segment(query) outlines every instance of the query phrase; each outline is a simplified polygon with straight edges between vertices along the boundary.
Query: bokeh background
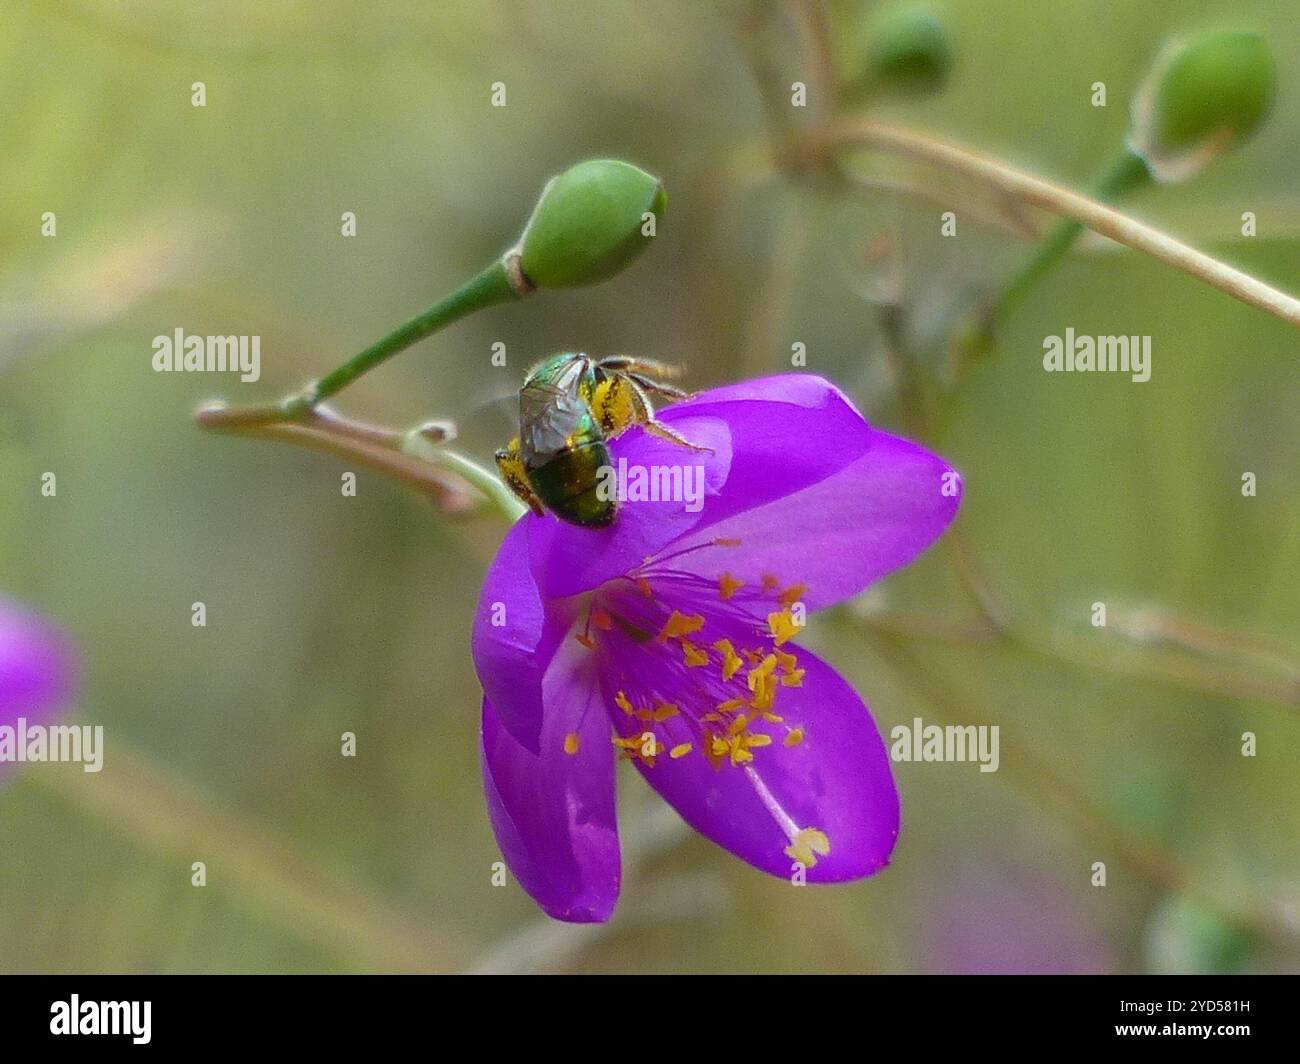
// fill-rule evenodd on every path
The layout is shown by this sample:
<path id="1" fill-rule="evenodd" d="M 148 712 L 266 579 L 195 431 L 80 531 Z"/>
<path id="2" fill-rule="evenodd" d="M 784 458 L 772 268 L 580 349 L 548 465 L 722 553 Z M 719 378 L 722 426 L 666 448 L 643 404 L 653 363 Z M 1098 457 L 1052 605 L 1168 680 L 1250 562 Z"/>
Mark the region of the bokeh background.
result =
<path id="1" fill-rule="evenodd" d="M 657 0 L 513 3 L 5 0 L 0 61 L 0 588 L 57 620 L 82 648 L 84 681 L 72 719 L 106 727 L 105 771 L 28 765 L 0 788 L 0 970 L 45 971 L 1296 971 L 1300 966 L 1300 727 L 1296 663 L 1300 653 L 1300 431 L 1294 330 L 1148 258 L 1086 240 L 1010 320 L 993 355 L 964 380 L 929 439 L 967 478 L 958 535 L 850 606 L 813 619 L 806 640 L 855 682 L 884 731 L 903 721 L 999 724 L 1002 765 L 898 764 L 904 830 L 889 870 L 852 886 L 791 890 L 683 831 L 632 771 L 619 776 L 629 863 L 622 904 L 608 927 L 574 928 L 545 921 L 518 887 L 488 885 L 496 851 L 481 798 L 476 740 L 479 694 L 467 647 L 479 579 L 504 529 L 490 514 L 452 520 L 409 490 L 362 470 L 355 499 L 339 493 L 344 461 L 273 442 L 203 435 L 189 413 L 204 398 L 270 399 L 331 367 L 476 271 L 513 239 L 546 177 L 591 154 L 624 157 L 664 176 L 670 206 L 650 253 L 611 283 L 484 312 L 422 343 L 344 393 L 341 409 L 398 428 L 435 416 L 456 419 L 463 451 L 483 459 L 510 434 L 508 396 L 532 360 L 555 350 L 627 351 L 688 363 L 696 386 L 787 368 L 794 341 L 881 426 L 902 431 L 879 314 L 882 292 L 899 302 L 919 365 L 963 308 L 995 289 L 1031 248 L 1020 229 L 1045 222 L 938 171 L 863 156 L 860 171 L 953 201 L 960 236 L 940 238 L 937 203 L 887 192 L 851 196 L 774 171 L 751 55 L 763 56 L 777 89 L 810 73 L 801 4 L 771 6 L 756 34 L 750 4 Z M 939 6 L 957 51 L 953 79 L 940 95 L 876 102 L 874 112 L 1084 188 L 1123 143 L 1132 93 L 1167 35 L 1211 23 L 1262 29 L 1278 55 L 1279 103 L 1257 138 L 1185 185 L 1142 192 L 1126 205 L 1141 217 L 1292 292 L 1300 288 L 1300 51 L 1291 4 L 1254 0 L 1123 3 L 950 0 Z M 262 335 L 260 383 L 151 371 L 152 337 L 175 330 Z M 1041 340 L 1064 331 L 1152 335 L 1153 380 L 1042 373 Z M 989 635 L 967 590 L 982 586 L 1016 617 L 1015 638 Z M 831 3 L 829 26 L 842 58 L 871 3 Z M 1258 212 L 1259 236 L 1239 236 L 1243 210 Z M 341 732 L 357 733 L 359 757 L 340 758 Z M 489 107 L 491 82 L 507 83 L 508 107 Z M 1097 600 L 1111 610 L 1105 631 L 1087 623 Z M 58 237 L 40 237 L 42 212 L 57 213 Z M 208 886 L 191 887 L 191 862 L 207 862 Z M 1241 497 L 1241 472 L 1257 473 L 1258 497 Z M 1107 83 L 1108 107 L 1090 106 L 1092 82 Z M 341 212 L 357 213 L 358 235 L 340 236 Z M 192 602 L 207 603 L 207 628 L 190 625 Z M 57 497 L 40 496 L 42 472 L 57 473 Z M 490 365 L 492 342 L 507 344 L 508 367 Z M 207 107 L 191 107 L 192 82 L 206 82 Z M 1258 756 L 1241 756 L 1242 732 L 1257 734 Z M 1106 862 L 1108 885 L 1091 886 L 1092 862 Z"/>

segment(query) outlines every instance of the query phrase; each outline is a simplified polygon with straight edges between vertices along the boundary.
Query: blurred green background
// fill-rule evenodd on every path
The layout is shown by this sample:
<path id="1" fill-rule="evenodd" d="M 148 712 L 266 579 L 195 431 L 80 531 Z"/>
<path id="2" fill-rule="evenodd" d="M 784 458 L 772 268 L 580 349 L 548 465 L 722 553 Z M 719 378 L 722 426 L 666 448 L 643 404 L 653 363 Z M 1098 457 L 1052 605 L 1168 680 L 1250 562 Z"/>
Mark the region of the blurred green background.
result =
<path id="1" fill-rule="evenodd" d="M 0 50 L 0 587 L 68 628 L 86 657 L 77 720 L 106 727 L 105 771 L 29 766 L 0 789 L 0 969 L 7 971 L 1275 971 L 1300 969 L 1300 721 L 1295 663 L 1300 649 L 1300 427 L 1294 330 L 1150 259 L 1086 241 L 1011 319 L 997 351 L 955 394 L 945 427 L 929 439 L 967 478 L 959 534 L 1028 637 L 984 638 L 947 542 L 852 606 L 814 619 L 806 640 L 854 681 L 884 730 L 913 719 L 1001 726 L 1001 770 L 982 775 L 973 764 L 898 764 L 904 829 L 890 869 L 870 881 L 795 891 L 681 831 L 632 771 L 619 776 L 629 863 L 621 907 L 606 928 L 549 925 L 519 888 L 488 885 L 496 850 L 481 798 L 477 749 L 479 691 L 467 647 L 479 579 L 504 529 L 488 515 L 454 522 L 405 489 L 362 470 L 355 499 L 339 494 L 344 461 L 270 442 L 203 435 L 189 419 L 201 399 L 268 400 L 324 371 L 456 285 L 513 240 L 545 178 L 592 154 L 628 158 L 665 178 L 670 206 L 651 251 L 613 282 L 481 313 L 414 348 L 344 393 L 339 408 L 399 428 L 433 416 L 456 419 L 465 451 L 484 459 L 510 435 L 508 396 L 531 361 L 555 350 L 626 351 L 689 363 L 693 386 L 788 368 L 791 343 L 807 344 L 809 367 L 851 390 L 874 423 L 902 432 L 871 294 L 895 282 L 918 346 L 1012 270 L 1030 245 L 973 217 L 991 197 L 938 172 L 866 157 L 863 166 L 955 199 L 959 238 L 940 238 L 937 205 L 884 194 L 848 199 L 770 172 L 759 93 L 742 42 L 750 4 L 685 1 L 422 3 L 5 0 Z M 941 95 L 877 105 L 876 113 L 1085 188 L 1122 144 L 1132 92 L 1168 34 L 1218 23 L 1264 30 L 1278 56 L 1279 104 L 1259 136 L 1188 184 L 1144 192 L 1127 206 L 1143 218 L 1291 292 L 1300 289 L 1300 45 L 1290 4 L 1258 1 L 950 3 L 939 5 L 957 50 L 953 79 Z M 151 371 L 152 337 L 175 330 L 262 335 L 261 382 Z M 1152 336 L 1153 379 L 1042 373 L 1041 340 L 1065 329 Z M 797 5 L 774 5 L 757 40 L 782 85 L 810 75 Z M 829 26 L 840 51 L 871 4 L 833 3 Z M 899 274 L 880 275 L 880 240 L 899 253 Z M 1258 213 L 1259 237 L 1239 237 L 1243 210 Z M 1097 600 L 1112 611 L 1105 632 L 1087 623 Z M 491 82 L 507 83 L 508 107 L 489 107 Z M 358 757 L 339 757 L 341 732 L 357 733 Z M 58 237 L 40 237 L 42 212 L 57 213 Z M 206 861 L 208 886 L 190 886 L 191 862 Z M 1107 83 L 1108 107 L 1090 106 L 1092 82 Z M 207 628 L 190 626 L 192 602 L 207 603 Z M 340 236 L 341 212 L 357 213 L 358 235 Z M 1258 757 L 1241 757 L 1242 732 L 1258 735 Z M 490 365 L 492 342 L 507 344 L 508 367 Z M 57 497 L 40 496 L 42 472 L 57 474 Z M 192 82 L 206 82 L 207 107 L 191 107 Z M 1245 470 L 1258 475 L 1257 498 L 1239 492 Z M 1107 886 L 1090 885 L 1092 862 L 1106 862 Z"/>

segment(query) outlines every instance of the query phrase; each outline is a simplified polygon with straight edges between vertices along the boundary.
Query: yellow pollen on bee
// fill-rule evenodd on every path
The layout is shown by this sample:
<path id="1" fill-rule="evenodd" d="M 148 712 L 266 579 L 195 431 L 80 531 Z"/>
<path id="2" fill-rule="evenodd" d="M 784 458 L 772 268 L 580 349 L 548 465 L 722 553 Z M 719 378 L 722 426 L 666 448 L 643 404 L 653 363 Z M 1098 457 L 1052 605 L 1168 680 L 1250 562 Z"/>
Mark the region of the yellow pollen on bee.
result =
<path id="1" fill-rule="evenodd" d="M 564 751 L 567 755 L 575 755 L 579 752 L 580 746 L 580 737 L 578 733 L 570 733 L 565 736 L 563 747 Z"/>
<path id="2" fill-rule="evenodd" d="M 722 675 L 724 680 L 730 680 L 743 665 L 743 660 L 736 652 L 730 640 L 722 639 L 711 645 L 717 650 L 723 654 Z"/>
<path id="3" fill-rule="evenodd" d="M 784 853 L 807 868 L 815 868 L 818 856 L 826 856 L 831 852 L 830 841 L 826 833 L 814 828 L 804 828 L 797 833 L 790 846 L 784 848 Z"/>
<path id="4" fill-rule="evenodd" d="M 613 627 L 613 622 L 610 616 L 602 610 L 597 609 L 593 609 L 590 615 L 592 623 L 598 628 L 604 631 L 610 631 Z"/>
<path id="5" fill-rule="evenodd" d="M 674 609 L 655 639 L 660 643 L 666 643 L 669 639 L 678 638 L 695 633 L 705 626 L 705 618 L 701 615 L 685 615 Z"/>
<path id="6" fill-rule="evenodd" d="M 689 668 L 709 665 L 709 658 L 708 653 L 683 637 L 680 641 L 683 649 L 685 663 Z"/>
<path id="7" fill-rule="evenodd" d="M 693 743 L 686 742 L 674 746 L 670 751 L 670 758 L 675 760 L 687 755 L 693 748 Z"/>
<path id="8" fill-rule="evenodd" d="M 806 585 L 798 584 L 800 585 L 793 585 L 780 592 L 778 600 L 781 605 L 788 607 L 793 606 L 796 602 L 801 601 L 806 593 Z"/>
<path id="9" fill-rule="evenodd" d="M 793 747 L 797 746 L 803 742 L 805 737 L 804 729 L 800 727 L 795 727 L 789 731 L 784 741 L 784 745 L 788 747 Z"/>
<path id="10" fill-rule="evenodd" d="M 744 582 L 735 577 L 729 573 L 724 572 L 718 579 L 719 589 L 719 595 L 722 600 L 730 600 L 737 590 L 744 586 Z"/>
<path id="11" fill-rule="evenodd" d="M 769 628 L 775 645 L 779 647 L 799 633 L 800 626 L 794 622 L 791 609 L 787 607 L 781 611 L 770 613 L 767 618 Z"/>

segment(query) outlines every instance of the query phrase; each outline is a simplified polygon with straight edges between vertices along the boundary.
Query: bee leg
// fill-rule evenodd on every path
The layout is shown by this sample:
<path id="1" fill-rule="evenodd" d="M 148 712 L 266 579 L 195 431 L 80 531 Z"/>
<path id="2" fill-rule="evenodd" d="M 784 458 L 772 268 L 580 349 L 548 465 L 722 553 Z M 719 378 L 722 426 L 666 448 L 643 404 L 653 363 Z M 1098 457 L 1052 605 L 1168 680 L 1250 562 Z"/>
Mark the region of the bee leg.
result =
<path id="1" fill-rule="evenodd" d="M 693 393 L 684 390 L 646 376 L 638 372 L 628 372 L 627 377 L 645 392 L 656 394 L 672 401 L 678 401 L 691 398 Z"/>
<path id="2" fill-rule="evenodd" d="M 616 436 L 638 420 L 638 408 L 636 386 L 625 376 L 619 372 L 608 376 L 597 384 L 590 399 L 589 406 L 607 440 Z"/>
<path id="3" fill-rule="evenodd" d="M 617 355 L 600 359 L 596 364 L 599 368 L 610 373 L 619 373 L 638 374 L 653 378 L 678 379 L 684 375 L 686 369 L 681 366 L 633 356 Z"/>
<path id="4" fill-rule="evenodd" d="M 529 507 L 534 514 L 540 516 L 545 512 L 540 500 L 532 490 L 522 459 L 519 454 L 520 440 L 516 436 L 506 448 L 498 449 L 494 455 L 500 476 L 512 493 Z"/>
<path id="5" fill-rule="evenodd" d="M 637 383 L 631 383 L 630 387 L 633 395 L 634 413 L 633 423 L 641 425 L 647 433 L 678 445 L 697 453 L 714 453 L 712 448 L 695 444 L 663 423 L 656 419 L 650 400 Z"/>

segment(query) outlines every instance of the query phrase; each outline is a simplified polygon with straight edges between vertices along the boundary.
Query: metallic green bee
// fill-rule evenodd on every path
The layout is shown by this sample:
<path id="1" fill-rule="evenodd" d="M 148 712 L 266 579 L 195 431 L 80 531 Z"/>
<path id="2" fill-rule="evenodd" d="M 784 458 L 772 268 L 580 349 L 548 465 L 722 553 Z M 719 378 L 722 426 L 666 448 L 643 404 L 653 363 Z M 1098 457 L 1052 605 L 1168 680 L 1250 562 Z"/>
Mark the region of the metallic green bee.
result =
<path id="1" fill-rule="evenodd" d="M 687 398 L 689 394 L 656 378 L 678 376 L 678 368 L 622 355 L 595 360 L 583 354 L 563 353 L 548 358 L 531 369 L 519 394 L 520 434 L 495 455 L 500 474 L 510 489 L 538 515 L 548 509 L 561 519 L 581 526 L 597 528 L 611 525 L 617 513 L 617 501 L 598 490 L 602 469 L 611 465 L 607 441 L 633 425 L 640 425 L 648 432 L 694 451 L 705 451 L 655 419 L 650 393 L 672 400 Z"/>

